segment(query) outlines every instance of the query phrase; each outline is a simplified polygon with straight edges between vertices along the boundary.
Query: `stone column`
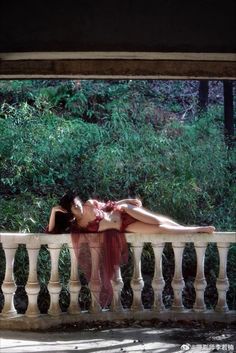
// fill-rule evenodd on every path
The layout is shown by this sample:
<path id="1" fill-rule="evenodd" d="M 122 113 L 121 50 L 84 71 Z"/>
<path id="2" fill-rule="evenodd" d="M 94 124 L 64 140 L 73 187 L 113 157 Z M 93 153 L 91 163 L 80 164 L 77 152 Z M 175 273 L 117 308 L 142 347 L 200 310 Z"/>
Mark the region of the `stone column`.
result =
<path id="1" fill-rule="evenodd" d="M 227 268 L 226 270 L 227 264 L 227 256 L 230 244 L 231 243 L 217 243 L 218 251 L 219 251 L 220 265 L 219 275 L 216 282 L 216 286 L 218 293 L 218 301 L 215 310 L 221 312 L 225 312 L 229 311 L 226 299 L 226 294 L 229 288 L 229 282 L 227 276 Z"/>
<path id="2" fill-rule="evenodd" d="M 131 287 L 133 291 L 133 302 L 131 308 L 131 310 L 135 311 L 139 310 L 143 310 L 143 306 L 141 296 L 142 290 L 144 286 L 144 282 L 142 277 L 141 268 L 141 256 L 143 247 L 143 243 L 141 242 L 139 243 L 131 243 L 131 247 L 133 251 L 134 269 L 133 276 L 131 282 Z"/>
<path id="3" fill-rule="evenodd" d="M 185 284 L 184 281 L 182 274 L 182 258 L 185 245 L 185 243 L 174 243 L 172 244 L 174 253 L 175 261 L 175 269 L 174 276 L 172 282 L 171 282 L 174 293 L 174 301 L 171 309 L 173 310 L 182 311 L 184 310 L 184 307 L 182 303 L 182 292 Z"/>
<path id="4" fill-rule="evenodd" d="M 26 312 L 26 316 L 33 317 L 37 316 L 41 313 L 39 311 L 37 302 L 38 294 L 40 290 L 40 286 L 38 282 L 37 273 L 37 263 L 40 246 L 38 239 L 32 238 L 33 239 L 30 238 L 28 244 L 27 242 L 26 247 L 28 252 L 29 262 L 29 275 L 27 283 L 25 289 L 27 293 L 28 297 L 28 307 Z"/>
<path id="5" fill-rule="evenodd" d="M 194 282 L 194 286 L 196 293 L 196 299 L 193 307 L 194 311 L 199 312 L 206 310 L 206 307 L 204 299 L 204 294 L 207 284 L 204 273 L 204 267 L 205 253 L 207 245 L 207 243 L 197 243 L 196 245 L 195 243 L 195 247 L 197 258 L 197 270 L 196 277 Z"/>
<path id="6" fill-rule="evenodd" d="M 6 316 L 8 317 L 16 315 L 16 310 L 14 306 L 14 295 L 16 287 L 14 280 L 13 273 L 14 259 L 16 251 L 16 250 L 18 246 L 19 245 L 6 243 L 5 245 L 3 242 L 3 249 L 5 253 L 6 263 L 6 268 L 5 277 L 2 285 L 2 289 L 4 296 L 4 305 L 2 311 L 2 316 Z"/>
<path id="7" fill-rule="evenodd" d="M 160 311 L 165 310 L 165 307 L 163 303 L 162 295 L 165 284 L 165 283 L 162 272 L 162 255 L 165 244 L 166 243 L 161 243 L 157 244 L 152 244 L 155 257 L 155 270 L 152 285 L 154 292 L 154 300 L 153 309 L 156 311 Z"/>
<path id="8" fill-rule="evenodd" d="M 101 289 L 100 265 L 101 245 L 101 238 L 99 234 L 95 235 L 88 235 L 90 251 L 91 251 L 91 260 L 92 264 L 91 273 L 91 278 L 89 284 L 89 288 L 91 292 L 91 301 L 90 312 L 95 313 L 101 311 L 101 307 L 99 301 Z"/>
<path id="9" fill-rule="evenodd" d="M 70 250 L 71 266 L 71 271 L 69 284 L 70 298 L 70 304 L 68 310 L 69 314 L 77 314 L 81 312 L 81 311 L 78 304 L 78 298 L 81 287 L 79 280 L 78 271 L 78 265 L 74 250 L 74 249 L 70 247 L 69 250 Z"/>
<path id="10" fill-rule="evenodd" d="M 58 264 L 60 252 L 61 248 L 60 249 L 60 244 L 48 244 L 48 249 L 50 253 L 51 261 L 51 274 L 48 286 L 48 288 L 50 296 L 50 306 L 48 312 L 49 314 L 53 316 L 57 316 L 61 314 L 61 311 L 59 303 L 59 297 L 61 289 L 61 286 L 59 281 Z"/>
<path id="11" fill-rule="evenodd" d="M 111 306 L 111 310 L 114 311 L 122 311 L 123 308 L 121 302 L 121 293 L 123 286 L 123 280 L 121 275 L 121 271 L 119 267 L 117 266 L 115 269 L 114 277 L 113 278 L 111 282 L 113 290 L 113 297 Z"/>

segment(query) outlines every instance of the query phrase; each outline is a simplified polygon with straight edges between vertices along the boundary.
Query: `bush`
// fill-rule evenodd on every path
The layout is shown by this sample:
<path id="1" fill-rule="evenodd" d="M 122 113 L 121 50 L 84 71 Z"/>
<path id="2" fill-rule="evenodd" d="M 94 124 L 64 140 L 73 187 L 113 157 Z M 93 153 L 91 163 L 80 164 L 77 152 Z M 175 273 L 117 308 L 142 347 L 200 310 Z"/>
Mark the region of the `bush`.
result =
<path id="1" fill-rule="evenodd" d="M 157 90 L 157 83 L 145 81 L 57 81 L 10 81 L 6 83 L 0 82 L 0 89 L 2 93 L 0 113 L 0 223 L 1 231 L 11 231 L 42 232 L 47 224 L 50 209 L 66 189 L 76 189 L 83 200 L 92 197 L 97 197 L 101 199 L 119 199 L 136 196 L 141 198 L 145 206 L 160 213 L 166 214 L 184 224 L 214 224 L 218 230 L 233 231 L 236 200 L 235 177 L 235 146 L 230 149 L 224 144 L 222 108 L 218 106 L 211 107 L 207 113 L 187 120 L 180 119 L 179 111 L 184 111 L 187 94 L 182 100 L 184 107 L 176 95 L 184 86 L 184 82 L 173 82 L 174 93 L 172 102 L 168 97 L 171 88 L 164 82 Z M 39 269 L 39 277 L 43 281 L 42 291 L 46 296 L 47 271 L 40 261 L 46 256 L 46 250 L 40 254 Z M 61 300 L 64 306 L 68 305 L 67 279 L 62 279 L 64 293 Z M 185 257 L 186 263 L 193 259 L 193 253 L 189 248 Z M 61 260 L 66 267 L 70 266 L 64 249 Z M 235 246 L 230 251 L 230 260 L 231 268 L 235 258 Z M 171 115 L 165 111 L 163 115 L 159 105 L 163 100 L 163 109 L 168 109 L 168 98 Z M 236 285 L 232 284 L 229 296 L 232 303 Z M 17 271 L 15 276 L 23 283 L 25 277 Z M 145 258 L 150 258 L 150 249 L 145 251 Z M 214 249 L 209 251 L 207 258 L 216 253 Z M 165 260 L 170 254 L 170 249 L 166 249 Z M 24 257 L 24 248 L 17 256 Z M 49 301 L 45 300 L 43 308 L 47 307 Z M 171 298 L 170 286 L 166 293 Z M 148 267 L 144 264 L 143 271 Z M 184 271 L 188 268 L 184 264 Z"/>
<path id="2" fill-rule="evenodd" d="M 233 230 L 233 219 L 235 200 L 234 168 L 235 164 L 235 149 L 228 149 L 223 139 L 222 111 L 217 107 L 187 123 L 178 119 L 162 122 L 162 128 L 157 130 L 155 124 L 146 122 L 145 117 L 155 110 L 153 89 L 148 90 L 147 81 L 127 81 L 107 83 L 95 83 L 83 80 L 79 88 L 71 81 L 56 86 L 47 81 L 42 83 L 40 90 L 31 80 L 29 86 L 34 92 L 34 105 L 30 105 L 27 100 L 20 102 L 18 98 L 15 105 L 3 104 L 1 109 L 0 130 L 0 174 L 1 206 L 4 210 L 1 228 L 12 230 L 13 225 L 18 224 L 15 229 L 21 229 L 24 223 L 27 230 L 42 229 L 42 224 L 48 211 L 47 202 L 51 205 L 50 199 L 54 201 L 67 189 L 76 189 L 83 199 L 94 197 L 117 199 L 129 196 L 138 196 L 143 199 L 145 205 L 159 212 L 168 214 L 179 221 L 188 224 L 201 224 L 214 223 L 218 229 Z M 84 113 L 72 112 L 69 117 L 55 115 L 53 109 L 62 103 L 59 97 L 63 96 L 67 107 L 73 98 L 77 102 L 77 95 L 84 95 L 89 103 L 92 98 L 96 108 L 99 101 L 107 112 L 102 119 L 99 111 L 96 120 L 101 123 L 93 123 L 83 120 Z M 40 215 L 22 217 L 23 204 L 31 201 L 35 207 L 29 212 L 36 213 L 40 210 Z M 22 90 L 28 94 L 27 85 L 18 83 L 11 88 L 17 97 Z M 46 91 L 48 104 L 40 108 L 36 103 L 39 96 L 44 96 Z M 38 198 L 46 212 L 37 207 Z M 17 211 L 10 205 L 17 201 Z M 30 219 L 37 219 L 35 225 Z M 86 114 L 91 115 L 87 106 Z M 147 107 L 148 99 L 151 104 Z"/>

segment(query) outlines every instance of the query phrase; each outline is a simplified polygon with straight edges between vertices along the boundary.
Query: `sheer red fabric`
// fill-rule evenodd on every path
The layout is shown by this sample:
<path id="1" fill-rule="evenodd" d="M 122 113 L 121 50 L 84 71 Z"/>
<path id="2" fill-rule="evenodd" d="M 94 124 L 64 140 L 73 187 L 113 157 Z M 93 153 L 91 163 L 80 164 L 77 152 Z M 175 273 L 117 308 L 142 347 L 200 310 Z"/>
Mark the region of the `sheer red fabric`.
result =
<path id="1" fill-rule="evenodd" d="M 92 207 L 94 212 L 95 218 L 92 222 L 91 220 L 86 227 L 80 227 L 81 231 L 84 232 L 94 232 L 94 233 L 98 232 L 99 228 L 99 224 L 102 219 L 104 219 L 104 212 L 110 212 L 114 210 L 119 210 L 119 206 L 113 201 L 109 201 L 106 203 L 99 202 L 96 200 L 90 200 L 90 204 L 85 203 L 83 207 L 84 209 L 84 213 L 86 213 L 88 208 Z"/>
<path id="2" fill-rule="evenodd" d="M 88 283 L 91 279 L 92 266 L 98 265 L 98 268 L 96 269 L 99 273 L 102 289 L 100 293 L 100 297 L 96 299 L 103 308 L 111 303 L 112 299 L 113 289 L 112 291 L 111 281 L 114 275 L 116 268 L 128 261 L 128 247 L 124 233 L 128 225 L 136 221 L 135 219 L 119 209 L 115 201 L 109 201 L 104 204 L 98 202 L 94 199 L 93 203 L 95 208 L 99 210 L 95 220 L 89 223 L 88 227 L 84 228 L 79 228 L 75 223 L 71 232 L 72 243 L 79 266 L 85 275 Z M 120 211 L 121 217 L 121 226 L 120 231 L 115 229 L 111 229 L 95 234 L 89 234 L 89 232 L 98 232 L 100 219 L 103 219 L 100 211 L 109 212 L 115 210 Z M 99 259 L 98 264 L 92 263 L 91 258 L 91 252 L 96 251 Z M 86 242 L 88 246 L 85 246 Z"/>
<path id="3" fill-rule="evenodd" d="M 128 262 L 128 247 L 124 233 L 129 224 L 136 222 L 136 220 L 125 212 L 120 209 L 116 202 L 110 201 L 103 203 L 94 200 L 93 205 L 96 211 L 97 209 L 96 219 L 89 223 L 88 227 L 84 228 L 79 227 L 76 223 L 71 223 L 71 235 L 72 243 L 76 258 L 80 269 L 84 274 L 88 283 L 93 279 L 92 276 L 97 276 L 96 279 L 99 279 L 101 284 L 101 290 L 98 298 L 95 298 L 99 303 L 101 307 L 106 307 L 111 303 L 113 294 L 111 282 L 115 272 L 116 268 L 123 264 Z M 110 212 L 114 210 L 120 211 L 121 219 L 121 226 L 119 231 L 115 229 L 109 229 L 102 232 L 98 232 L 100 222 L 103 218 L 103 212 Z M 51 233 L 57 233 L 57 229 L 54 229 Z"/>
<path id="4" fill-rule="evenodd" d="M 91 274 L 96 272 L 101 284 L 101 289 L 99 298 L 96 298 L 101 307 L 106 307 L 111 303 L 113 294 L 111 283 L 111 281 L 114 275 L 116 267 L 128 262 L 128 248 L 124 233 L 121 233 L 113 228 L 96 234 L 82 233 L 75 226 L 71 234 L 72 242 L 73 246 L 80 270 L 83 272 L 86 278 L 87 282 L 91 282 Z M 98 261 L 92 260 L 92 256 L 96 256 Z M 97 266 L 97 268 L 92 268 L 93 266 Z"/>

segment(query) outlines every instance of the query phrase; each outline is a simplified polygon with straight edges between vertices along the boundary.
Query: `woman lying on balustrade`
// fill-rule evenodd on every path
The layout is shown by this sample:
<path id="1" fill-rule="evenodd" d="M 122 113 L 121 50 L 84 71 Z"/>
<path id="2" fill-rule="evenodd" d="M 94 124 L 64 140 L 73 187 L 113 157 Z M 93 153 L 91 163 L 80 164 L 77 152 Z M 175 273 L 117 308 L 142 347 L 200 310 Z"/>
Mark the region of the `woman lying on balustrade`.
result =
<path id="1" fill-rule="evenodd" d="M 147 233 L 151 234 L 160 233 L 182 234 L 191 233 L 213 233 L 215 229 L 213 226 L 183 226 L 168 218 L 143 208 L 141 201 L 138 199 L 126 199 L 115 202 L 109 201 L 105 203 L 90 199 L 84 203 L 81 202 L 80 198 L 73 193 L 68 193 L 63 196 L 58 205 L 53 207 L 51 213 L 48 228 L 48 232 L 61 233 L 67 230 L 76 229 L 84 233 L 91 233 L 103 232 L 110 229 L 114 229 L 122 233 L 126 232 L 137 233 Z M 59 217 L 56 217 L 56 213 L 60 213 Z M 63 218 L 62 214 L 65 214 Z"/>
<path id="2" fill-rule="evenodd" d="M 88 282 L 91 280 L 92 267 L 97 263 L 99 275 L 101 282 L 101 290 L 95 299 L 101 307 L 105 307 L 111 303 L 113 292 L 111 285 L 111 279 L 114 278 L 115 270 L 123 263 L 128 263 L 128 248 L 124 232 L 147 234 L 169 233 L 174 234 L 199 233 L 213 233 L 215 229 L 213 226 L 204 226 L 186 227 L 179 224 L 168 218 L 150 211 L 142 207 L 141 201 L 137 199 L 127 199 L 115 202 L 109 201 L 105 203 L 94 200 L 89 200 L 84 203 L 73 193 L 68 193 L 63 196 L 58 205 L 52 208 L 49 224 L 47 228 L 47 232 L 56 234 L 70 232 L 73 246 L 78 263 Z M 95 257 L 99 260 L 98 264 L 93 258 L 95 250 L 99 254 Z M 87 243 L 89 248 L 85 251 L 83 247 L 84 243 Z M 87 233 L 98 233 L 93 235 Z"/>

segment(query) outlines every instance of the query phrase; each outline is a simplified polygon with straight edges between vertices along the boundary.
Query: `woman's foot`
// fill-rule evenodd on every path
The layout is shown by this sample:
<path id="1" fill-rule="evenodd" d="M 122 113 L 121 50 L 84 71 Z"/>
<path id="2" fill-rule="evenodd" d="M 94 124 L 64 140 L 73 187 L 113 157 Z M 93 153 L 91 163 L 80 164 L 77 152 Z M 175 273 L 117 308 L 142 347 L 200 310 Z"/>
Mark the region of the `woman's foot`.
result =
<path id="1" fill-rule="evenodd" d="M 199 227 L 198 233 L 208 233 L 210 234 L 214 232 L 215 231 L 215 227 L 213 226 L 205 226 L 203 227 Z"/>

